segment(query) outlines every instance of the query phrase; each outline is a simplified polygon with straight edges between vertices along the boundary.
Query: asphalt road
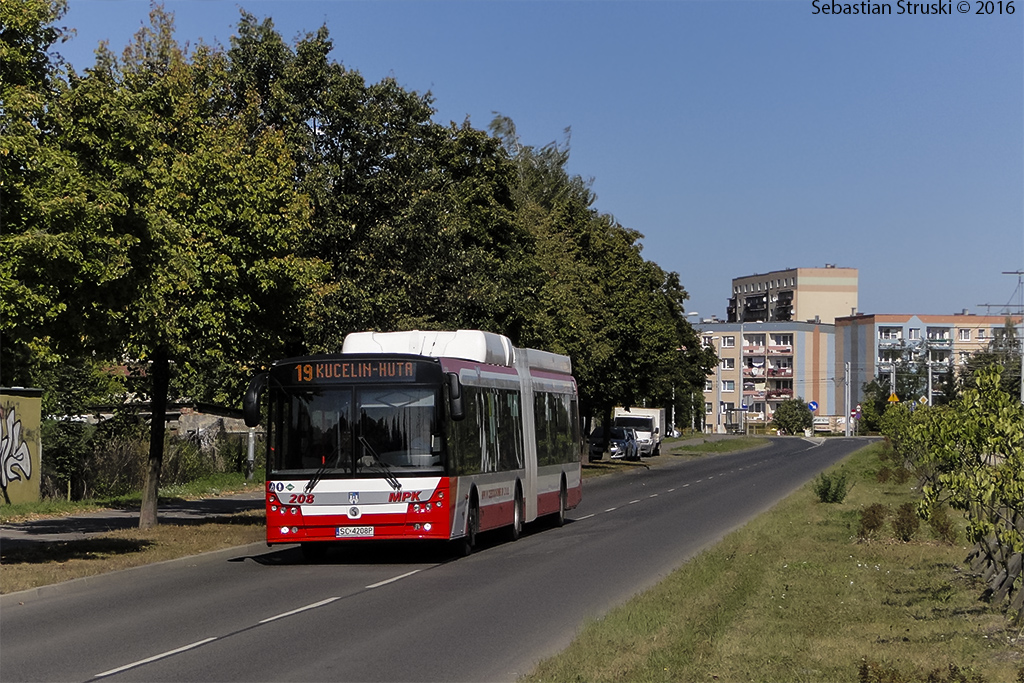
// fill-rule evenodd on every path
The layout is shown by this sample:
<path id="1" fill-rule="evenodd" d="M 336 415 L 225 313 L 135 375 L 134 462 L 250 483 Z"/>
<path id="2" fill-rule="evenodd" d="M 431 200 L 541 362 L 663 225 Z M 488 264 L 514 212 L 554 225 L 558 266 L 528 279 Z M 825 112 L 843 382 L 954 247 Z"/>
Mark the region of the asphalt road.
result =
<path id="1" fill-rule="evenodd" d="M 481 538 L 482 549 L 468 558 L 453 560 L 445 553 L 413 546 L 360 547 L 330 555 L 321 565 L 304 564 L 297 548 L 270 549 L 261 544 L 141 568 L 0 598 L 0 675 L 2 681 L 57 680 L 238 681 L 512 681 L 570 643 L 580 625 L 655 583 L 686 560 L 763 511 L 866 442 L 854 439 L 804 440 L 789 437 L 757 450 L 691 460 L 662 455 L 656 467 L 585 481 L 584 500 L 561 529 L 537 523 L 515 544 L 495 534 Z"/>

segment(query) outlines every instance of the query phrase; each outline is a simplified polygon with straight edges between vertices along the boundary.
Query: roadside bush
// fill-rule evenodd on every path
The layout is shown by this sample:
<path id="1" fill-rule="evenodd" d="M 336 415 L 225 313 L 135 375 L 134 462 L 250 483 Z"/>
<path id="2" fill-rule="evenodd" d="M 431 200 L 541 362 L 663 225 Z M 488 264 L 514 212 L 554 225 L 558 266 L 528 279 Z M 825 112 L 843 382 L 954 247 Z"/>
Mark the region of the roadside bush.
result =
<path id="1" fill-rule="evenodd" d="M 858 536 L 865 539 L 875 536 L 879 530 L 881 530 L 885 523 L 889 513 L 888 506 L 879 503 L 875 503 L 860 511 L 860 523 L 858 531 Z"/>
<path id="2" fill-rule="evenodd" d="M 894 469 L 893 476 L 897 484 L 905 484 L 914 475 L 910 470 L 903 466 L 899 466 Z"/>
<path id="3" fill-rule="evenodd" d="M 958 536 L 958 532 L 954 523 L 950 517 L 946 506 L 941 504 L 936 504 L 931 509 L 929 513 L 928 522 L 931 529 L 936 538 L 950 545 L 956 544 Z"/>
<path id="4" fill-rule="evenodd" d="M 813 483 L 813 489 L 820 502 L 825 503 L 841 503 L 845 498 L 852 485 L 849 481 L 849 477 L 845 471 L 841 470 L 830 474 L 825 472 L 820 474 Z"/>
<path id="5" fill-rule="evenodd" d="M 219 470 L 214 466 L 213 456 L 204 454 L 198 445 L 191 440 L 174 437 L 168 437 L 165 441 L 164 454 L 160 478 L 160 486 L 167 486 L 183 484 L 210 474 Z"/>
<path id="6" fill-rule="evenodd" d="M 909 542 L 919 530 L 920 524 L 920 518 L 918 517 L 915 504 L 910 502 L 902 504 L 898 507 L 892 523 L 893 530 L 897 538 L 905 542 Z"/>
<path id="7" fill-rule="evenodd" d="M 82 475 L 83 466 L 92 450 L 95 427 L 84 422 L 68 420 L 57 420 L 45 419 L 41 425 L 41 436 L 44 456 L 42 462 L 41 490 L 45 497 L 50 498 L 71 500 L 83 487 Z"/>

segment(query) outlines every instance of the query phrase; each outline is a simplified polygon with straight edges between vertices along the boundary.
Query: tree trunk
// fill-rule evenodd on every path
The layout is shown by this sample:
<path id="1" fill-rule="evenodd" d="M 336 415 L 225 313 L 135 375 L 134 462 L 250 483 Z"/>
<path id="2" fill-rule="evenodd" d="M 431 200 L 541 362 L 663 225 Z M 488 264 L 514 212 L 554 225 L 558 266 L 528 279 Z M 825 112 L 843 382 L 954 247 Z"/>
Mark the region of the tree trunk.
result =
<path id="1" fill-rule="evenodd" d="M 168 396 L 169 374 L 169 359 L 167 349 L 161 346 L 154 353 L 150 370 L 152 384 L 151 395 L 151 428 L 149 458 L 145 484 L 143 489 L 139 525 L 140 529 L 152 528 L 158 524 L 158 501 L 159 479 L 161 470 L 166 426 L 166 411 Z"/>

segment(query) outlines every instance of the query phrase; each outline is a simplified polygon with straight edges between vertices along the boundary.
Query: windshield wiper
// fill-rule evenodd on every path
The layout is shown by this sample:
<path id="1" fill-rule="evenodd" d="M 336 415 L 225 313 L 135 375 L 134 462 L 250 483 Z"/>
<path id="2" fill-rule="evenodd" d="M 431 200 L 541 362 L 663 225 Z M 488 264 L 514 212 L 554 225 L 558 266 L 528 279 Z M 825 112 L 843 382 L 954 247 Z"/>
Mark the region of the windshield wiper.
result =
<path id="1" fill-rule="evenodd" d="M 315 486 L 320 482 L 327 470 L 333 466 L 337 466 L 336 459 L 334 465 L 330 465 L 331 459 L 335 458 L 335 454 L 338 452 L 337 449 L 327 458 L 325 458 L 322 464 L 317 470 L 304 488 L 304 493 L 308 494 L 312 492 Z"/>
<path id="2" fill-rule="evenodd" d="M 304 488 L 304 493 L 308 494 L 312 492 L 315 486 L 318 484 L 329 467 L 329 466 L 325 461 L 315 473 Z"/>
<path id="3" fill-rule="evenodd" d="M 385 474 L 385 479 L 390 486 L 396 491 L 401 490 L 401 485 L 399 481 L 392 472 L 389 465 L 383 461 L 367 440 L 366 438 L 360 435 L 358 438 L 359 441 L 370 454 L 373 459 L 377 462 L 380 468 Z"/>

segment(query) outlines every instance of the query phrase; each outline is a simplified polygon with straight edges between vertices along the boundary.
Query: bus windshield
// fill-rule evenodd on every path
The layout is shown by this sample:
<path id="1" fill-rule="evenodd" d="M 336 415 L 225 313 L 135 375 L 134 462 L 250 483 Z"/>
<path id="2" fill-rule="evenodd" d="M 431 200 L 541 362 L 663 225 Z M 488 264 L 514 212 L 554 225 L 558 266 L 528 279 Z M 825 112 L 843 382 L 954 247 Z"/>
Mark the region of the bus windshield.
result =
<path id="1" fill-rule="evenodd" d="M 270 403 L 271 443 L 270 470 L 272 474 L 315 475 L 326 478 L 356 476 L 387 477 L 389 468 L 401 469 L 403 475 L 420 473 L 436 475 L 444 470 L 437 416 L 438 389 L 430 387 L 402 385 L 390 386 L 319 387 L 306 389 L 276 389 L 271 391 Z"/>

